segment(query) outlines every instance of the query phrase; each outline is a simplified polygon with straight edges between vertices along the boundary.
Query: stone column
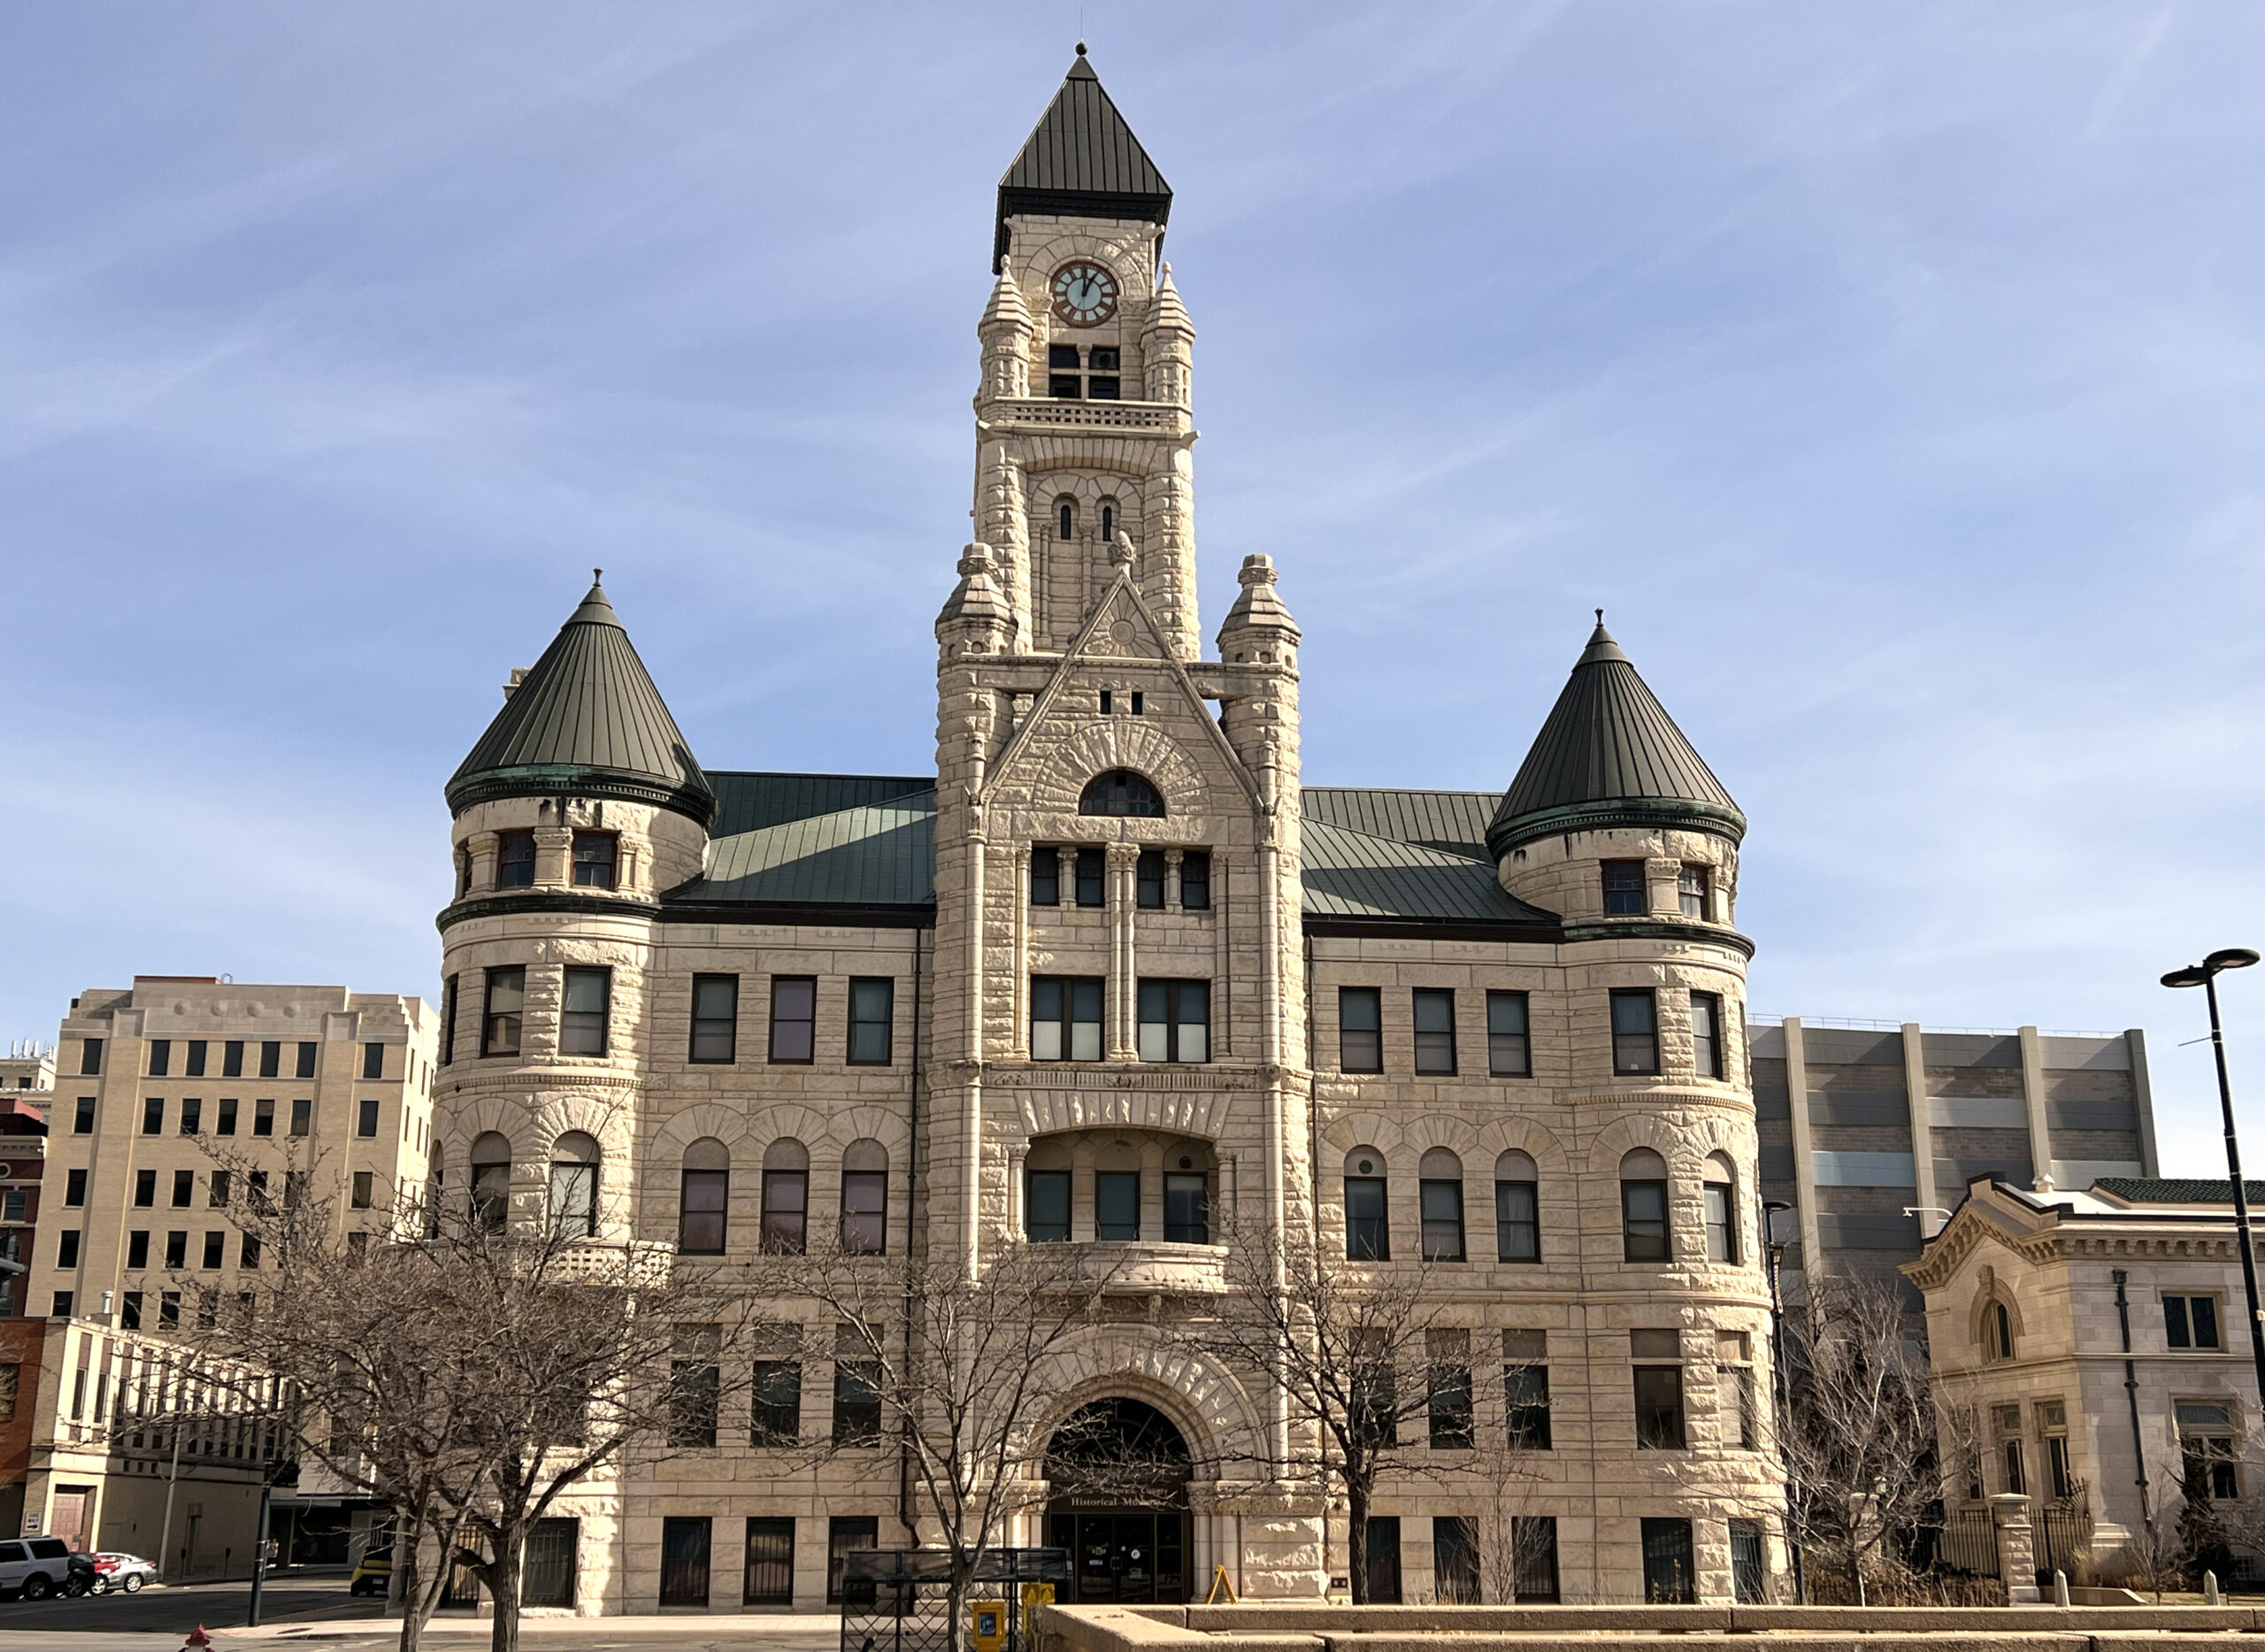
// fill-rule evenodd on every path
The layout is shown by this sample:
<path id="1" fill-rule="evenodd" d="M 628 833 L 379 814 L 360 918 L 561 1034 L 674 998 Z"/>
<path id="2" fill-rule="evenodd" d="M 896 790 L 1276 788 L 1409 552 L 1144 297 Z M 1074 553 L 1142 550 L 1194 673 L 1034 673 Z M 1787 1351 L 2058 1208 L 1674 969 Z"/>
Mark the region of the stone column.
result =
<path id="1" fill-rule="evenodd" d="M 1997 1494 L 1989 1498 L 1996 1529 L 2001 1575 L 2009 1604 L 2038 1603 L 2041 1599 L 2035 1579 L 2036 1569 L 2032 1528 L 2029 1518 L 2030 1498 L 2023 1493 Z"/>
<path id="2" fill-rule="evenodd" d="M 471 833 L 465 841 L 465 848 L 470 857 L 469 876 L 466 891 L 468 895 L 494 890 L 495 884 L 499 848 L 499 834 L 492 830 Z"/>
<path id="3" fill-rule="evenodd" d="M 571 886 L 572 829 L 563 826 L 538 826 L 533 831 L 536 847 L 535 887 L 539 888 L 564 888 Z"/>
<path id="4" fill-rule="evenodd" d="M 1107 845 L 1105 890 L 1111 941 L 1111 979 L 1108 984 L 1109 1019 L 1106 1043 L 1111 1059 L 1134 1059 L 1138 1054 L 1137 1010 L 1138 1006 L 1137 963 L 1134 941 L 1137 903 L 1136 874 L 1140 849 L 1137 844 L 1118 842 Z"/>

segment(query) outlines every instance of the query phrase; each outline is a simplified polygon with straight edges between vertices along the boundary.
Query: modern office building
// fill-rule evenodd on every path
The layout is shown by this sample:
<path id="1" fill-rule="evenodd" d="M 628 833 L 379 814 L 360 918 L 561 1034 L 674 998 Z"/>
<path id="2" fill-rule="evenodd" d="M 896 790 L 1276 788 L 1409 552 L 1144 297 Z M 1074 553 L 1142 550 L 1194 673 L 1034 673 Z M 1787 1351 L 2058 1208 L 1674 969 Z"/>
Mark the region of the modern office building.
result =
<path id="1" fill-rule="evenodd" d="M 2158 1170 L 2144 1033 L 2136 1029 L 2115 1034 L 1923 1030 L 1914 1023 L 1821 1023 L 1790 1018 L 1749 1028 L 1762 1197 L 1796 1210 L 1799 1238 L 1784 1254 L 1791 1288 L 1812 1256 L 1836 1268 L 1892 1279 L 1943 1222 L 1974 1177 L 1994 1176 L 2024 1188 L 2046 1175 L 2061 1189 L 2084 1188 L 2099 1178 L 2154 1177 Z"/>

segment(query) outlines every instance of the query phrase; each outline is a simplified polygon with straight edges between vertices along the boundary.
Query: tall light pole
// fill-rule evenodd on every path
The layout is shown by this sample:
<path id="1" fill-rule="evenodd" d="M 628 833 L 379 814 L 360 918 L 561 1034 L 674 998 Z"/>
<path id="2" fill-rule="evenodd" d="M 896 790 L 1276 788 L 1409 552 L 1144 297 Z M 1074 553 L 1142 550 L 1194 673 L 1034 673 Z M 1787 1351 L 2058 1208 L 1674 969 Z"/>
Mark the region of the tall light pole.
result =
<path id="1" fill-rule="evenodd" d="M 1789 1426 L 1787 1419 L 1787 1388 L 1784 1355 L 1783 1311 L 1779 1282 L 1780 1264 L 1787 1241 L 1779 1236 L 1777 1217 L 1793 1211 L 1793 1207 L 1782 1202 L 1769 1201 L 1762 1205 L 1762 1235 L 1768 1261 L 1767 1275 L 1771 1307 L 1771 1358 L 1773 1396 L 1773 1426 L 1779 1442 L 1781 1466 L 1787 1469 L 1787 1547 L 1793 1571 L 1797 1601 L 1807 1602 L 1801 1547 L 1794 1536 L 1795 1490 L 1785 1458 L 1785 1442 Z"/>
<path id="2" fill-rule="evenodd" d="M 2161 977 L 2162 986 L 2177 988 L 2201 987 L 2206 990 L 2217 1080 L 2221 1097 L 2225 1144 L 2246 1298 L 2253 1362 L 2261 1402 L 2265 1402 L 2265 1315 L 2261 1309 L 2251 1224 L 2243 1178 L 2215 980 L 2219 972 L 2258 964 L 2260 953 L 2246 948 L 2229 948 L 2211 952 L 2200 964 L 2183 967 Z"/>

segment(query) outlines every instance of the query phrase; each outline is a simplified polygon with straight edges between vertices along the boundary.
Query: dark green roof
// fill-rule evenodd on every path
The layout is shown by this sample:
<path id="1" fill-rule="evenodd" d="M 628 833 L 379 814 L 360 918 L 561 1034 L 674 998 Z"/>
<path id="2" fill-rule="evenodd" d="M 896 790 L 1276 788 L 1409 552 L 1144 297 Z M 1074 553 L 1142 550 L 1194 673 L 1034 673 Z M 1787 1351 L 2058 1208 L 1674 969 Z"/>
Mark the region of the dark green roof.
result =
<path id="1" fill-rule="evenodd" d="M 1309 818 L 1302 832 L 1302 881 L 1307 918 L 1538 926 L 1555 931 L 1556 917 L 1516 899 L 1500 887 L 1493 863 L 1441 851 L 1393 837 L 1379 836 Z"/>
<path id="2" fill-rule="evenodd" d="M 774 772 L 715 772 L 707 776 L 718 802 L 710 836 L 718 839 L 858 807 L 874 805 L 918 794 L 933 794 L 937 785 L 934 777 L 888 777 Z M 933 795 L 925 807 L 933 810 Z"/>
<path id="3" fill-rule="evenodd" d="M 1501 799 L 1494 793 L 1328 787 L 1306 787 L 1301 791 L 1301 810 L 1306 820 L 1396 840 L 1477 860 L 1491 861 L 1485 841 L 1486 828 Z"/>
<path id="4" fill-rule="evenodd" d="M 2092 1188 L 2132 1203 L 2167 1204 L 2231 1204 L 2231 1179 L 2105 1177 L 2095 1179 Z M 2244 1179 L 2245 1197 L 2253 1207 L 2265 1207 L 2265 1182 Z"/>
<path id="5" fill-rule="evenodd" d="M 1736 804 L 1642 680 L 1601 620 L 1487 829 L 1486 846 L 1496 858 L 1524 843 L 1560 833 L 1624 826 L 1682 826 L 1713 831 L 1739 840 L 1747 824 Z"/>
<path id="6" fill-rule="evenodd" d="M 753 903 L 773 907 L 883 908 L 925 906 L 933 901 L 935 793 L 929 790 L 756 827 L 714 840 L 704 876 L 668 893 L 668 902 L 695 904 Z"/>
<path id="7" fill-rule="evenodd" d="M 517 688 L 448 784 L 446 794 L 452 812 L 497 797 L 567 795 L 648 803 L 676 811 L 705 824 L 715 815 L 715 799 L 705 778 L 600 585 L 595 583 Z"/>
<path id="8" fill-rule="evenodd" d="M 1079 42 L 1077 56 L 1059 90 L 1000 182 L 994 271 L 999 270 L 1008 246 L 1007 217 L 1012 213 L 1038 213 L 1167 222 L 1171 190 L 1102 86 Z"/>

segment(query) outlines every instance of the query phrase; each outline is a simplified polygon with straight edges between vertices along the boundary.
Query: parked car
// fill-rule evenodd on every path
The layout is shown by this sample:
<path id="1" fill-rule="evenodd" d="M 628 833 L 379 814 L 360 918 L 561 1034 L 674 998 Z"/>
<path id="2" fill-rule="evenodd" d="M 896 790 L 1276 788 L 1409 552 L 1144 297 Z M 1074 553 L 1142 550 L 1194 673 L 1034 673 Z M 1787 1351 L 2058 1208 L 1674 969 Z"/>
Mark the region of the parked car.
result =
<path id="1" fill-rule="evenodd" d="M 392 1552 L 390 1548 L 367 1549 L 355 1567 L 349 1579 L 349 1595 L 371 1594 L 384 1595 L 388 1591 L 392 1566 Z"/>
<path id="2" fill-rule="evenodd" d="M 106 1593 L 116 1589 L 131 1594 L 157 1579 L 157 1569 L 152 1562 L 134 1555 L 112 1551 L 98 1551 L 92 1556 L 96 1575 L 95 1593 Z"/>
<path id="3" fill-rule="evenodd" d="M 36 1536 L 20 1540 L 0 1540 L 0 1594 L 14 1594 L 28 1600 L 41 1600 L 62 1593 L 70 1577 L 71 1544 L 61 1537 Z"/>

